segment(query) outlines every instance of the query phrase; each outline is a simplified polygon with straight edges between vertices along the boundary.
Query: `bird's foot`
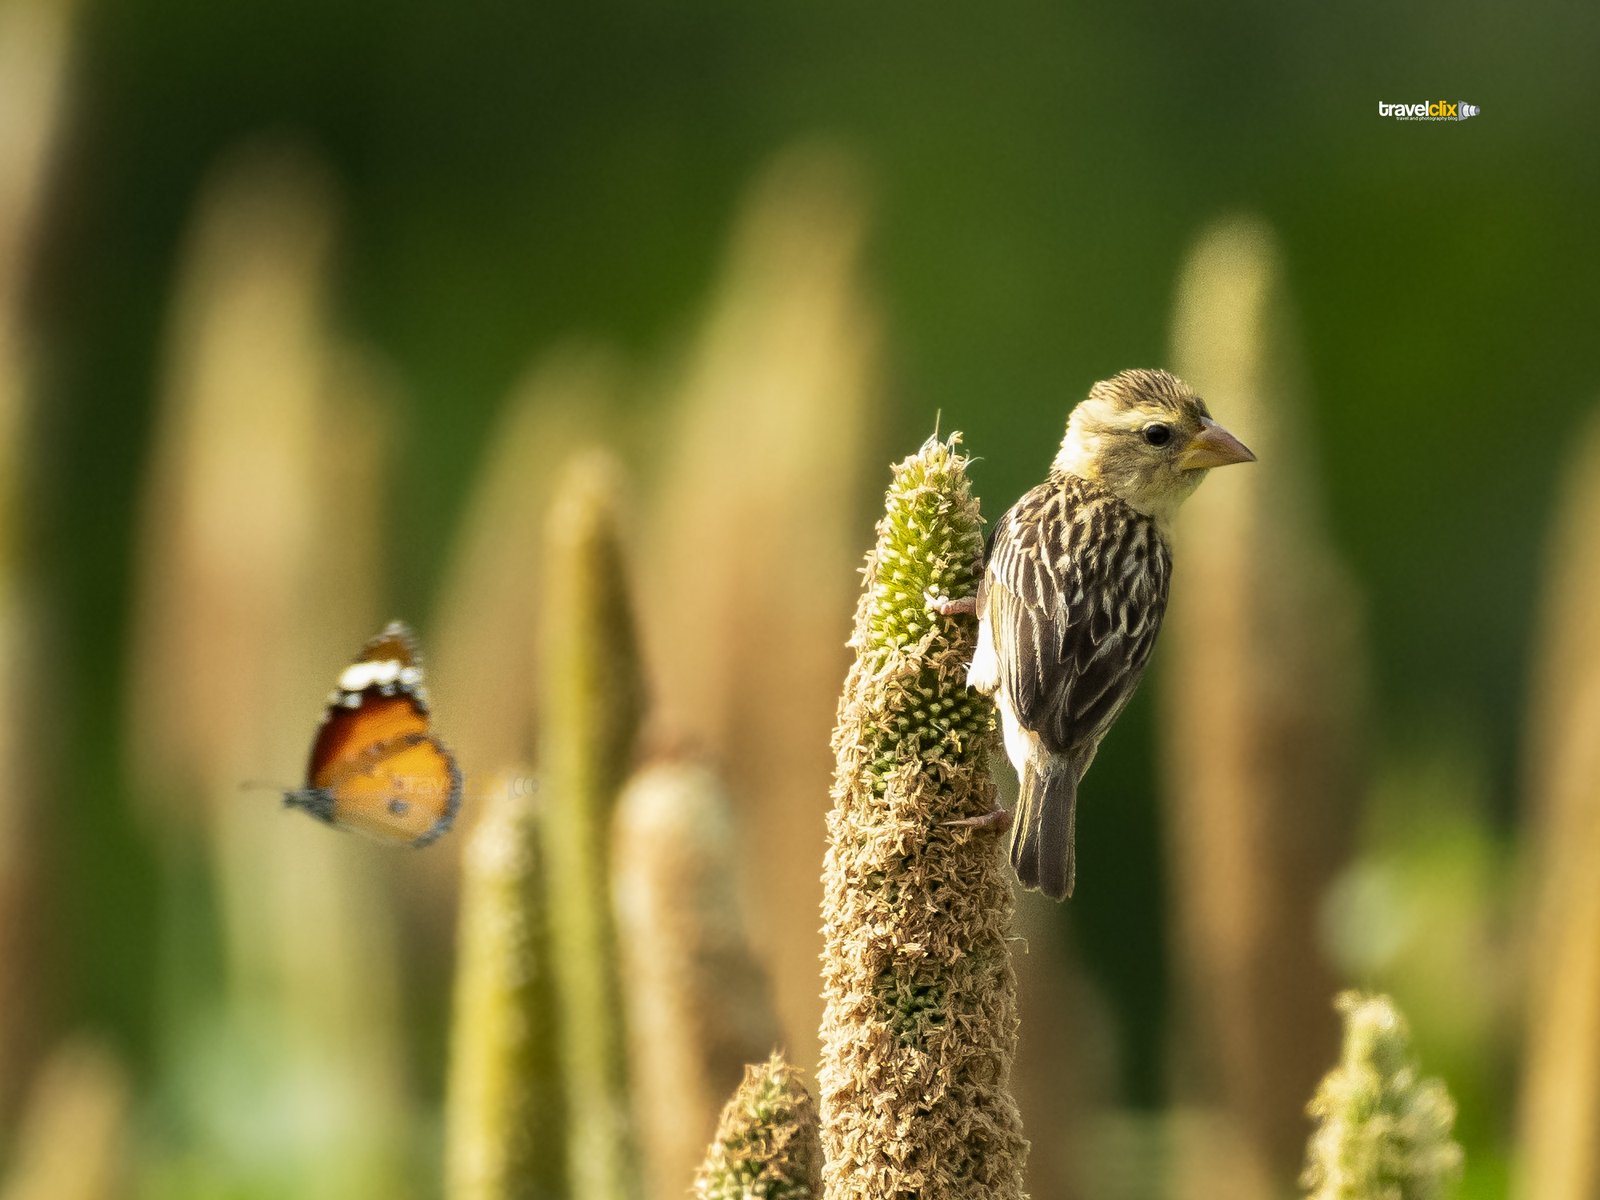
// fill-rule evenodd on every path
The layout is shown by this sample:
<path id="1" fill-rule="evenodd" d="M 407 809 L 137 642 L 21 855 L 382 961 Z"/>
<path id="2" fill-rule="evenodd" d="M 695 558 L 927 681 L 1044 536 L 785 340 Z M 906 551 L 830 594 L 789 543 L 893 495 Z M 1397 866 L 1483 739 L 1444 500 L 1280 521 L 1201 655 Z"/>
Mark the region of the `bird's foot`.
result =
<path id="1" fill-rule="evenodd" d="M 937 614 L 948 617 L 958 615 L 975 615 L 977 599 L 975 594 L 959 598 L 929 596 L 927 602 L 929 609 Z"/>
<path id="2" fill-rule="evenodd" d="M 975 817 L 944 821 L 942 825 L 983 829 L 991 829 L 1001 832 L 1008 830 L 1013 818 L 1012 812 L 1004 808 L 997 808 L 989 812 Z"/>

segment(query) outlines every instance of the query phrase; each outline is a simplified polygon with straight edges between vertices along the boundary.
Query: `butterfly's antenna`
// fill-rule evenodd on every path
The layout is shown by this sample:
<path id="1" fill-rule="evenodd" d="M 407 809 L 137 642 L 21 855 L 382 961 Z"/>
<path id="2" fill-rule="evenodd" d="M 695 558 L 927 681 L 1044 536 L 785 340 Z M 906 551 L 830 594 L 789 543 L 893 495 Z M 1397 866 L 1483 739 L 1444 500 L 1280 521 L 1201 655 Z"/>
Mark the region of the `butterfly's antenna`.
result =
<path id="1" fill-rule="evenodd" d="M 293 785 L 288 785 L 278 782 L 253 780 L 241 782 L 238 786 L 240 791 L 257 790 L 268 790 L 283 793 L 298 791 L 303 789 Z"/>

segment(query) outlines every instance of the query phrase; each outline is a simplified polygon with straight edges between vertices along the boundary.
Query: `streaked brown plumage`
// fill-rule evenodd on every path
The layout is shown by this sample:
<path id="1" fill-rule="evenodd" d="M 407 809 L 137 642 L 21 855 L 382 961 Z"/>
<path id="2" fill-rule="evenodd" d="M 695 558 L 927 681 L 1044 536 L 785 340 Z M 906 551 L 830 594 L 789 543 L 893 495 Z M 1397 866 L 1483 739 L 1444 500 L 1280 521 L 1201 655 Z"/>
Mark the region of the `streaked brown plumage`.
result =
<path id="1" fill-rule="evenodd" d="M 1211 419 L 1205 405 L 1185 383 L 1163 370 L 1131 370 L 1095 385 L 1073 412 L 1047 481 L 1025 494 L 997 523 L 975 605 L 981 625 L 968 683 L 996 699 L 1008 754 L 1022 787 L 1011 825 L 1010 857 L 1021 882 L 1060 900 L 1073 892 L 1076 791 L 1103 738 L 1138 686 L 1164 616 L 1171 566 L 1169 530 L 1177 509 L 1212 467 L 1253 460 L 1252 453 Z"/>

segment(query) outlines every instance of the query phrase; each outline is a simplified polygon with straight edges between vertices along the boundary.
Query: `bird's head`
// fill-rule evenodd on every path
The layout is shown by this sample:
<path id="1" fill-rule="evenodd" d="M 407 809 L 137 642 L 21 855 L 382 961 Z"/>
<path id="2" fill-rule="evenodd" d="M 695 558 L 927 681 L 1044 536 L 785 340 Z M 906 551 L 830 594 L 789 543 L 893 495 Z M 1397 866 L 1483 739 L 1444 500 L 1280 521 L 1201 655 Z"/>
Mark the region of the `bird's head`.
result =
<path id="1" fill-rule="evenodd" d="M 1161 369 L 1133 369 L 1095 384 L 1070 415 L 1066 434 L 1054 464 L 1057 469 L 1098 483 L 1138 511 L 1166 525 L 1212 467 L 1255 460 L 1254 454 L 1210 416 L 1205 404 L 1184 381 Z"/>

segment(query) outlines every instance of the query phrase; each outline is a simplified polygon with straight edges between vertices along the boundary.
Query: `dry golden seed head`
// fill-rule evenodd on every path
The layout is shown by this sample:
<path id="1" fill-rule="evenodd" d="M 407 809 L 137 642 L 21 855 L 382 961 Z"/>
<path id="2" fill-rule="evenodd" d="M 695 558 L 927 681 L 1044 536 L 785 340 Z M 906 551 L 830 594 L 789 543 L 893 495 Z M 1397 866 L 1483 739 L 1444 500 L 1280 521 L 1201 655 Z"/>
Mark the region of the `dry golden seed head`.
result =
<path id="1" fill-rule="evenodd" d="M 867 567 L 852 644 L 858 654 L 846 680 L 833 742 L 837 760 L 824 880 L 824 1049 L 820 1078 L 828 1200 L 857 1200 L 909 1193 L 935 1200 L 1019 1200 L 1026 1146 L 1009 1086 L 1016 1030 L 1015 985 L 1010 959 L 1011 884 L 997 838 L 944 822 L 991 812 L 996 802 L 988 767 L 993 732 L 989 705 L 965 686 L 976 622 L 933 615 L 928 597 L 970 595 L 977 585 L 982 524 L 954 439 L 930 442 L 896 467 Z"/>

